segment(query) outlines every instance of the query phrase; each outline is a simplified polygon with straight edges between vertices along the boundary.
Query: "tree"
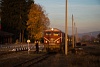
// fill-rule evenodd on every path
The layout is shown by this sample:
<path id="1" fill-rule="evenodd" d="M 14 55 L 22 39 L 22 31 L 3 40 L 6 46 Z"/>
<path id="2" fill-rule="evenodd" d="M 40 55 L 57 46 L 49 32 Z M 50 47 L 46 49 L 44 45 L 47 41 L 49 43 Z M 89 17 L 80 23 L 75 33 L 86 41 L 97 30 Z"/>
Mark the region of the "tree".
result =
<path id="1" fill-rule="evenodd" d="M 88 35 L 83 35 L 82 37 L 82 41 L 85 42 L 91 41 L 90 40 L 90 36 Z"/>
<path id="2" fill-rule="evenodd" d="M 97 37 L 99 41 L 100 44 L 100 32 L 97 36 Z"/>
<path id="3" fill-rule="evenodd" d="M 30 36 L 28 36 L 32 39 L 40 39 L 42 37 L 43 29 L 44 31 L 47 27 L 48 29 L 49 23 L 50 25 L 49 18 L 47 16 L 46 11 L 45 13 L 45 9 L 44 11 L 43 9 L 40 5 L 36 4 L 31 4 L 28 16 L 27 27 L 28 25 L 27 29 L 28 31 Z"/>
<path id="4" fill-rule="evenodd" d="M 23 32 L 21 31 L 24 31 L 26 28 L 27 14 L 27 4 L 25 0 L 2 0 L 1 6 L 3 7 L 1 7 L 2 13 L 2 18 L 1 16 L 2 24 L 1 22 L 2 26 L 2 30 L 8 32 L 12 33 L 17 37 L 15 38 L 19 39 L 19 34 Z"/>
<path id="5" fill-rule="evenodd" d="M 100 32 L 97 36 L 100 40 Z"/>

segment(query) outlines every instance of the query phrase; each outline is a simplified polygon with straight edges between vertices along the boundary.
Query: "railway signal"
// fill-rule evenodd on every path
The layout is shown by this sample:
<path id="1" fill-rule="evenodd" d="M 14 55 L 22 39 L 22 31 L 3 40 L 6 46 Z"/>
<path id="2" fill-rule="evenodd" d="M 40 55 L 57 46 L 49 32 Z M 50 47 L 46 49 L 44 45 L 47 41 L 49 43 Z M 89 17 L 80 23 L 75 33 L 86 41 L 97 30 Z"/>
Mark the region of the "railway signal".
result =
<path id="1" fill-rule="evenodd" d="M 29 46 L 30 40 L 29 39 L 27 40 L 28 46 L 28 51 L 30 51 L 30 47 Z"/>

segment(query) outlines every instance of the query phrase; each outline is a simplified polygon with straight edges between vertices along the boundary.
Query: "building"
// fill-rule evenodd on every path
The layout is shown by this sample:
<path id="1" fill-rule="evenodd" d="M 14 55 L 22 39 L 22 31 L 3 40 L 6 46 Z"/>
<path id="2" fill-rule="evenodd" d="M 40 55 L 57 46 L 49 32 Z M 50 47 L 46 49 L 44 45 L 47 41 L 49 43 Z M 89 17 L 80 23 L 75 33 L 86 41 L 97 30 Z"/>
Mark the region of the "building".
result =
<path id="1" fill-rule="evenodd" d="M 9 44 L 13 42 L 12 39 L 12 38 L 14 34 L 2 31 L 0 31 L 0 44 Z"/>

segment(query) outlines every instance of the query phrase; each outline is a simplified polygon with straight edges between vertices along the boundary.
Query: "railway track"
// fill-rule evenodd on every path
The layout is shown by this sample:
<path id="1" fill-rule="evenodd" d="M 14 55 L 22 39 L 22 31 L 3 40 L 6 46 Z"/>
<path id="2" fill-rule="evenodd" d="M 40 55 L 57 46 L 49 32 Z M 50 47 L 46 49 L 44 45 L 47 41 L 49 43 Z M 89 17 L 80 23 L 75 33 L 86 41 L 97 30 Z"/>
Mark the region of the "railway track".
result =
<path id="1" fill-rule="evenodd" d="M 15 67 L 30 67 L 30 66 L 40 62 L 51 56 L 52 55 L 47 54 L 43 54 L 45 55 L 42 55 L 38 57 L 31 59 L 21 63 L 14 66 Z"/>
<path id="2" fill-rule="evenodd" d="M 16 52 L 10 51 L 0 51 L 0 56 L 11 54 Z"/>
<path id="3" fill-rule="evenodd" d="M 19 53 L 23 51 L 0 51 L 0 56 L 12 54 L 15 53 Z"/>

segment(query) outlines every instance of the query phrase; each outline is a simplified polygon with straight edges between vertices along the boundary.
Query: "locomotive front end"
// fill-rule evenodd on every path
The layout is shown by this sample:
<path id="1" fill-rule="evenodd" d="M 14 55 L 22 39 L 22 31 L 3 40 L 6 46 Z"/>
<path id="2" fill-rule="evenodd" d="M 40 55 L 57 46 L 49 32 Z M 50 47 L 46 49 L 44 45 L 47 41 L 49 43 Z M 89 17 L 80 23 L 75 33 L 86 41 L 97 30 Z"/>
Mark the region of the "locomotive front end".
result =
<path id="1" fill-rule="evenodd" d="M 45 30 L 44 35 L 44 43 L 45 49 L 49 52 L 58 52 L 60 49 L 61 44 L 62 40 L 62 34 L 60 30 L 56 29 L 48 29 L 50 30 Z"/>

